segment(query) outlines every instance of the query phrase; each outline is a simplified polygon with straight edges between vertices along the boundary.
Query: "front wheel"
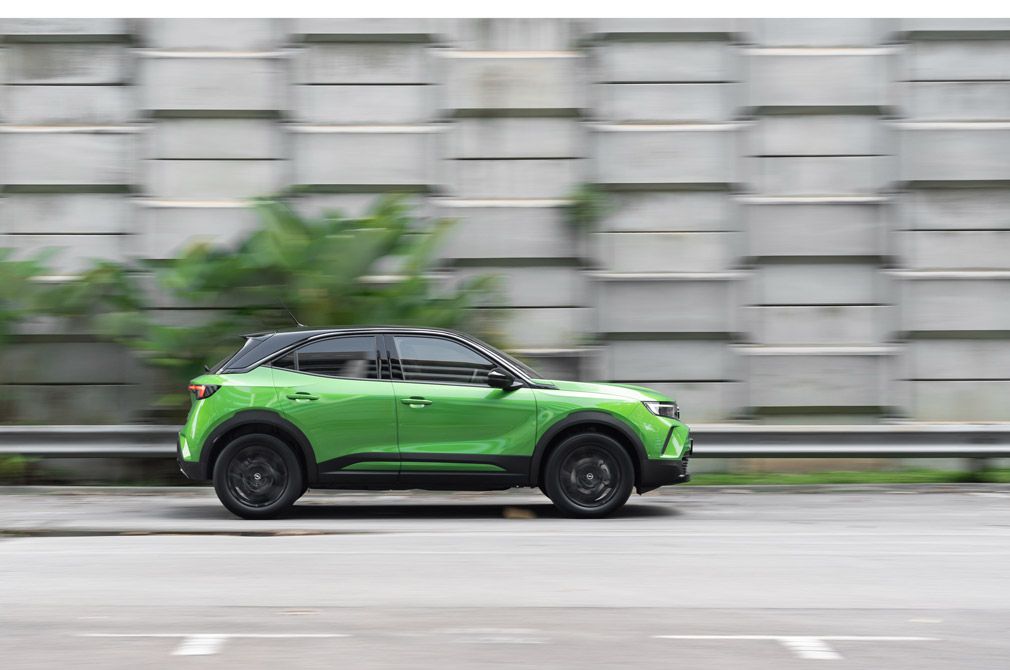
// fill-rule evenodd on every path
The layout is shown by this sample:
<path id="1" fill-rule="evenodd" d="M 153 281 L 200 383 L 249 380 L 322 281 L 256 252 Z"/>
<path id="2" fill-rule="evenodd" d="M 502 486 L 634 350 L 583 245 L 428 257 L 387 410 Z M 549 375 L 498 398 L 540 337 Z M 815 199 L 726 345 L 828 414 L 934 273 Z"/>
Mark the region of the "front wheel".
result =
<path id="1" fill-rule="evenodd" d="M 598 433 L 583 433 L 568 438 L 552 451 L 546 465 L 543 487 L 547 495 L 563 514 L 574 517 L 595 518 L 609 515 L 624 505 L 631 493 L 634 482 L 634 466 L 626 450 L 612 438 Z"/>
<path id="2" fill-rule="evenodd" d="M 298 460 L 288 445 L 272 435 L 262 434 L 250 434 L 238 437 L 225 447 L 216 461 L 213 474 L 214 487 L 218 497 L 224 506 L 239 517 L 250 519 L 271 518 L 287 510 L 303 494 L 305 478 Z"/>

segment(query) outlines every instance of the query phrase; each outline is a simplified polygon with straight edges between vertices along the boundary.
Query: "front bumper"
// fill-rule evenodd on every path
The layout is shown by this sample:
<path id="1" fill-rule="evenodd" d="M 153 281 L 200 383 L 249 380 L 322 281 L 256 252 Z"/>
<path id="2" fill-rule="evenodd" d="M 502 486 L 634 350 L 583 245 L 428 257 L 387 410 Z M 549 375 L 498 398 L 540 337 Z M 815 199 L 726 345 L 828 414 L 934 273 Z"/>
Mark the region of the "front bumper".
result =
<path id="1" fill-rule="evenodd" d="M 690 481 L 690 475 L 688 471 L 688 465 L 693 449 L 693 439 L 690 439 L 682 457 L 677 459 L 645 459 L 641 464 L 640 480 L 637 486 L 637 490 L 639 494 L 647 492 L 663 486 L 679 484 Z"/>

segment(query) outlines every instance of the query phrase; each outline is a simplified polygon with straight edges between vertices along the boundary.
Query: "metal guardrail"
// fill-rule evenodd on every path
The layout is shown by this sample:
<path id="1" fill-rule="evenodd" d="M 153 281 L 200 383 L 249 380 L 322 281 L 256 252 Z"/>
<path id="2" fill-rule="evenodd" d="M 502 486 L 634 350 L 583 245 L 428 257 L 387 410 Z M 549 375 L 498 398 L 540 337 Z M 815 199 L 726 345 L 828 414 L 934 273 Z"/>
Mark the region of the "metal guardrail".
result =
<path id="1" fill-rule="evenodd" d="M 698 424 L 692 426 L 696 458 L 835 458 L 858 457 L 885 458 L 1010 458 L 1010 423 L 975 424 L 963 423 L 902 423 L 871 425 L 798 425 Z M 68 426 L 0 426 L 0 454 L 68 458 L 174 458 L 178 426 Z"/>

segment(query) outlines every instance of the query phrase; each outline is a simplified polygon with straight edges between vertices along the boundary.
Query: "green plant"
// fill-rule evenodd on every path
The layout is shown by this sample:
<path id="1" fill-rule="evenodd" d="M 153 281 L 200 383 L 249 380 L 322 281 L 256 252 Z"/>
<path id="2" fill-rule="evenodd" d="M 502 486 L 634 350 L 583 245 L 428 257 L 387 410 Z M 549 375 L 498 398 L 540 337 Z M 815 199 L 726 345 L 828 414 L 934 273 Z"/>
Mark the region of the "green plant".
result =
<path id="1" fill-rule="evenodd" d="M 566 206 L 566 220 L 572 228 L 583 231 L 590 231 L 609 213 L 611 205 L 606 193 L 596 186 L 591 184 L 582 184 L 573 191 Z"/>
<path id="2" fill-rule="evenodd" d="M 292 326 L 292 314 L 302 323 L 313 326 L 389 323 L 471 329 L 488 337 L 493 313 L 478 309 L 482 319 L 476 322 L 473 309 L 493 287 L 491 277 L 482 276 L 445 287 L 434 274 L 438 244 L 451 223 L 445 219 L 429 223 L 415 218 L 400 198 L 384 197 L 363 217 L 352 218 L 333 211 L 316 218 L 303 217 L 282 200 L 262 199 L 254 202 L 261 224 L 232 247 L 202 243 L 187 248 L 178 258 L 129 267 L 109 262 L 98 263 L 77 281 L 66 284 L 51 293 L 51 309 L 69 316 L 91 316 L 100 335 L 131 347 L 150 365 L 168 371 L 165 404 L 179 409 L 187 400 L 177 389 L 204 367 L 235 350 L 243 333 Z M 146 275 L 150 285 L 141 285 Z"/>

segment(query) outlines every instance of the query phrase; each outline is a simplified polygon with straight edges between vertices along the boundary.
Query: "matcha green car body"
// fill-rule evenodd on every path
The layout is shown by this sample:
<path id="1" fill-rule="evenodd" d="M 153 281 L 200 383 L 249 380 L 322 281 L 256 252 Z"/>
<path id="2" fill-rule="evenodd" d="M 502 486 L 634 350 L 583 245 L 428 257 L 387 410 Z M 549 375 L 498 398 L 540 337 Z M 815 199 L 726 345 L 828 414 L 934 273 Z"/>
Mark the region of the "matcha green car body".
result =
<path id="1" fill-rule="evenodd" d="M 281 477 L 279 470 L 300 469 L 298 496 L 308 488 L 391 489 L 407 488 L 489 490 L 523 486 L 545 488 L 546 469 L 553 450 L 568 438 L 585 435 L 569 470 L 558 474 L 597 489 L 602 478 L 618 480 L 624 457 L 606 454 L 615 442 L 626 452 L 634 471 L 625 473 L 640 493 L 659 486 L 687 481 L 692 439 L 675 403 L 662 394 L 637 386 L 544 380 L 528 367 L 478 340 L 452 331 L 388 327 L 282 331 L 252 336 L 236 355 L 193 381 L 194 402 L 178 443 L 178 460 L 184 475 L 194 480 L 214 480 L 218 488 L 242 487 Z M 214 477 L 222 454 L 231 442 L 248 435 L 271 435 L 293 452 L 297 466 L 280 462 L 245 468 L 236 463 L 231 479 Z"/>

